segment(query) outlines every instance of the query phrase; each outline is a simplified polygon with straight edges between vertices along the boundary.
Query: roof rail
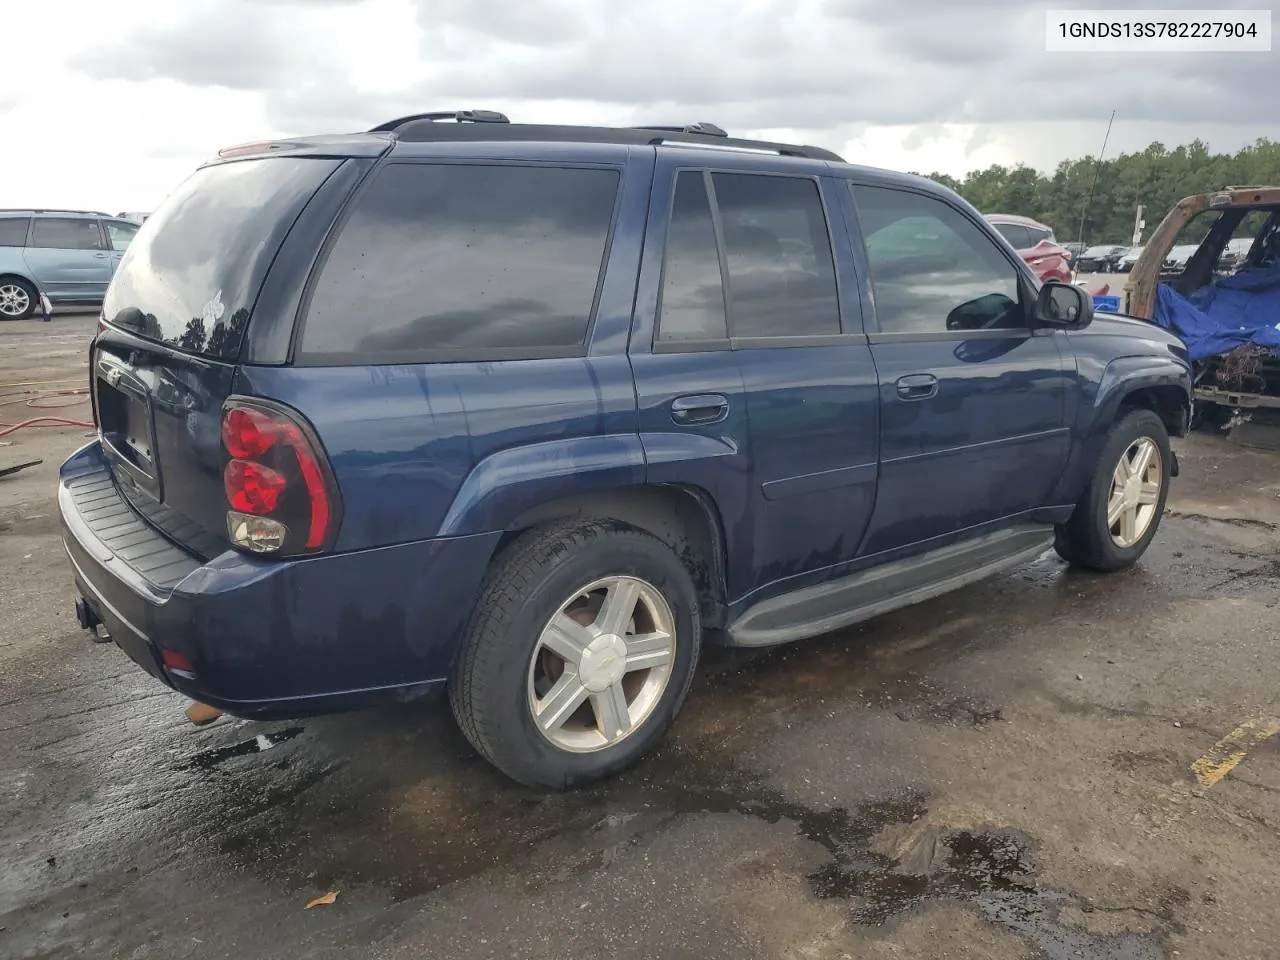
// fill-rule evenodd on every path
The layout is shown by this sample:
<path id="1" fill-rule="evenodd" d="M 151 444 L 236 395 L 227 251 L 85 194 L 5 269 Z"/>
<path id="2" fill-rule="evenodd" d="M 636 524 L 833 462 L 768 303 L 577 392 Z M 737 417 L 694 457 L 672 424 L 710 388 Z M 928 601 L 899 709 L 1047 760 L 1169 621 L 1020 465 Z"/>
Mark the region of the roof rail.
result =
<path id="1" fill-rule="evenodd" d="M 390 122 L 372 132 L 390 132 L 402 142 L 549 142 L 711 148 L 726 150 L 730 149 L 842 163 L 843 158 L 831 151 L 817 147 L 732 138 L 723 133 L 703 132 L 715 125 L 697 124 L 703 130 L 688 132 L 690 128 L 612 127 L 512 123 L 499 121 L 440 123 L 425 115 Z"/>
<path id="2" fill-rule="evenodd" d="M 706 150 L 777 156 L 790 155 L 784 153 L 783 148 L 777 147 L 724 144 L 713 142 L 704 142 L 659 138 L 652 141 L 653 145 Z"/>
<path id="3" fill-rule="evenodd" d="M 649 130 L 661 132 L 671 132 L 691 134 L 700 134 L 718 137 L 728 137 L 726 131 L 714 124 L 705 121 L 701 121 L 683 126 L 668 126 L 644 125 L 634 128 L 641 130 Z"/>
<path id="4" fill-rule="evenodd" d="M 458 123 L 490 123 L 509 124 L 510 120 L 503 114 L 497 111 L 482 110 L 465 110 L 426 112 L 393 119 L 373 128 L 369 132 L 393 132 L 410 123 L 421 121 L 454 121 Z"/>
<path id="5" fill-rule="evenodd" d="M 58 214 L 78 214 L 88 216 L 110 217 L 112 215 L 99 211 L 76 209 L 48 208 L 0 208 L 0 213 L 39 214 L 51 213 Z"/>

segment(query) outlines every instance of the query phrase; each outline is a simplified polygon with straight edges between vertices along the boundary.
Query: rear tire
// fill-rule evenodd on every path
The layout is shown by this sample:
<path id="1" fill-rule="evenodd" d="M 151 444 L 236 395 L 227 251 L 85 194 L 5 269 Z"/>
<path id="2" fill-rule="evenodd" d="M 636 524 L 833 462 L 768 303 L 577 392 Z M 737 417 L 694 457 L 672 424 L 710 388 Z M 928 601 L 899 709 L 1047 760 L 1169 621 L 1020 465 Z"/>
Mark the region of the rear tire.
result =
<path id="1" fill-rule="evenodd" d="M 1167 430 L 1161 418 L 1151 410 L 1139 409 L 1125 414 L 1112 428 L 1104 444 L 1093 475 L 1070 519 L 1056 528 L 1055 547 L 1061 557 L 1074 566 L 1101 572 L 1114 572 L 1131 566 L 1143 555 L 1157 531 L 1167 500 L 1172 456 Z"/>
<path id="2" fill-rule="evenodd" d="M 483 757 L 514 780 L 535 787 L 566 789 L 614 774 L 635 762 L 666 731 L 686 697 L 699 654 L 700 624 L 697 592 L 688 570 L 664 543 L 645 532 L 614 521 L 575 520 L 525 534 L 497 558 L 486 579 L 449 685 L 450 703 L 462 732 Z"/>
<path id="3" fill-rule="evenodd" d="M 0 280 L 0 320 L 25 320 L 35 313 L 39 306 L 39 296 L 34 287 L 26 281 L 15 277 L 6 277 Z"/>

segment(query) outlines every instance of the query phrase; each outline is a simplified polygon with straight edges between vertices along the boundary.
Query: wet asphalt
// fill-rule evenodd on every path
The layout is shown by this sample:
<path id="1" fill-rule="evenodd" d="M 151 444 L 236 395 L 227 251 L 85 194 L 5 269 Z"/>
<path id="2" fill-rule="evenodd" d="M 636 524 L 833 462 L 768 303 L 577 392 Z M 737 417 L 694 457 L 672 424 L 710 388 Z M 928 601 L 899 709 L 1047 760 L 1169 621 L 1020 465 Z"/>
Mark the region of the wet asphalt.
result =
<path id="1" fill-rule="evenodd" d="M 1234 770 L 1206 788 L 1190 765 L 1243 722 L 1280 718 L 1280 455 L 1201 435 L 1178 443 L 1182 469 L 1156 544 L 1138 568 L 1109 578 L 1069 572 L 1052 554 L 1007 575 L 819 640 L 769 651 L 709 650 L 687 704 L 665 744 L 635 769 L 605 784 L 568 795 L 515 787 L 474 756 L 439 701 L 289 723 L 255 724 L 225 718 L 203 729 L 185 721 L 185 700 L 144 675 L 111 645 L 90 644 L 76 628 L 52 499 L 56 462 L 84 439 L 76 428 L 14 434 L 0 462 L 44 456 L 46 464 L 0 483 L 0 958 L 560 958 L 1026 958 L 1124 960 L 1280 958 L 1280 746 L 1274 737 L 1250 746 Z M 62 317 L 41 329 L 0 327 L 0 383 L 80 374 L 91 320 Z M 306 909 L 311 900 L 333 891 L 335 902 Z"/>

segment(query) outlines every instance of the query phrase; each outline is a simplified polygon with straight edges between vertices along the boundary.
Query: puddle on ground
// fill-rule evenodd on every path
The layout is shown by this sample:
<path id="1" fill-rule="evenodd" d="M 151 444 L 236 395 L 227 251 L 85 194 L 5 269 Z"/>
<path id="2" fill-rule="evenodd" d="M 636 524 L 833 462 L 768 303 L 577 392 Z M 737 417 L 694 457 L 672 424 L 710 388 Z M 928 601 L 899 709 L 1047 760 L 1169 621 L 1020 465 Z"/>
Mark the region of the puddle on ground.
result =
<path id="1" fill-rule="evenodd" d="M 605 868 L 626 869 L 628 853 L 647 837 L 691 816 L 736 815 L 774 824 L 793 824 L 797 835 L 825 850 L 830 860 L 804 878 L 814 897 L 847 902 L 850 919 L 861 926 L 881 926 L 934 902 L 959 902 L 1026 941 L 1048 960 L 1165 960 L 1158 938 L 1146 933 L 1102 934 L 1075 927 L 1060 919 L 1064 908 L 1092 911 L 1092 905 L 1038 885 L 1031 838 L 999 828 L 943 830 L 925 827 L 929 799 L 920 791 L 906 791 L 848 808 L 820 809 L 795 802 L 731 765 L 707 766 L 706 759 L 668 748 L 636 769 L 598 787 L 574 793 L 544 795 L 508 786 L 480 770 L 452 774 L 454 795 L 447 809 L 437 808 L 430 793 L 410 816 L 433 821 L 406 837 L 395 814 L 353 798 L 353 807 L 335 811 L 330 801 L 326 817 L 307 817 L 310 844 L 294 845 L 282 820 L 267 809 L 254 823 L 227 824 L 222 851 L 256 870 L 286 867 L 288 880 L 325 888 L 367 883 L 388 891 L 400 902 L 491 872 L 515 871 L 531 895 L 545 887 L 588 877 Z M 877 839 L 888 827 L 910 838 L 907 851 L 896 858 L 878 851 Z M 214 752 L 225 760 L 231 750 L 253 753 L 253 740 Z M 457 780 L 475 781 L 464 796 L 457 796 Z M 1173 916 L 1160 916 L 1163 927 L 1174 928 Z M 273 736 L 296 736 L 296 727 Z M 297 828 L 298 809 L 287 819 Z"/>
<path id="2" fill-rule="evenodd" d="M 880 925 L 909 910 L 935 900 L 957 901 L 975 907 L 985 918 L 1024 939 L 1049 960 L 1161 960 L 1165 953 L 1152 937 L 1142 934 L 1100 935 L 1066 924 L 1059 918 L 1063 908 L 1081 905 L 1069 895 L 1041 888 L 1036 884 L 1031 839 L 1012 830 L 950 830 L 924 836 L 924 862 L 916 861 L 909 870 L 890 858 L 857 850 L 852 857 L 837 848 L 833 861 L 809 877 L 814 893 L 822 898 L 849 900 L 851 919 L 860 924 Z"/>
<path id="3" fill-rule="evenodd" d="M 875 840 L 889 826 L 915 833 L 928 812 L 924 794 L 904 793 L 845 808 L 817 809 L 791 801 L 727 760 L 758 741 L 762 723 L 797 722 L 839 707 L 885 711 L 903 721 L 981 728 L 1003 721 L 1002 709 L 973 690 L 951 688 L 935 680 L 940 662 L 1001 640 L 985 612 L 993 592 L 1019 588 L 1013 575 L 974 592 L 932 602 L 814 642 L 766 651 L 710 650 L 674 737 L 636 768 L 591 790 L 549 795 L 517 788 L 478 758 L 457 734 L 443 704 L 367 712 L 309 721 L 306 736 L 260 759 L 252 756 L 302 734 L 296 726 L 197 754 L 179 768 L 196 773 L 208 818 L 192 830 L 234 863 L 273 883 L 330 889 L 368 885 L 401 902 L 484 875 L 536 889 L 590 876 L 610 865 L 625 870 L 630 852 L 646 838 L 685 818 L 720 814 L 794 825 L 795 833 L 826 851 L 830 861 L 804 879 L 815 897 L 847 902 L 850 919 L 865 926 L 881 925 L 932 902 L 960 902 L 1023 939 L 1050 960 L 1156 960 L 1164 955 L 1151 934 L 1091 933 L 1060 919 L 1086 905 L 1037 885 L 1029 838 L 1000 829 L 932 834 L 928 849 L 895 859 L 877 851 Z M 1033 565 L 1031 577 L 1058 585 L 1069 603 L 1086 603 L 1099 587 L 1047 564 Z M 1047 609 L 1059 609 L 1055 590 L 1036 594 Z M 224 763 L 237 758 L 247 767 L 228 777 Z M 1176 929 L 1172 916 L 1160 916 L 1163 929 Z M 1038 617 L 1035 600 L 1020 616 Z"/>
<path id="4" fill-rule="evenodd" d="M 273 732 L 260 734 L 252 738 L 224 747 L 207 750 L 194 755 L 178 768 L 187 769 L 196 768 L 210 770 L 231 759 L 267 751 L 279 744 L 293 739 L 303 732 L 302 727 L 292 727 Z"/>

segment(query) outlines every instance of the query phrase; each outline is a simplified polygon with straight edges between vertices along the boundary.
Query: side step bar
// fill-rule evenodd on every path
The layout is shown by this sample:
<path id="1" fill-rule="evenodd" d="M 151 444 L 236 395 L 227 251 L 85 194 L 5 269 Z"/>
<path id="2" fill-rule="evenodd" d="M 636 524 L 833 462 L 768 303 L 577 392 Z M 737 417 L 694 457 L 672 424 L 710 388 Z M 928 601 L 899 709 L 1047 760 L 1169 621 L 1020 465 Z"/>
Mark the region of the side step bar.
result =
<path id="1" fill-rule="evenodd" d="M 772 645 L 818 636 L 951 591 L 1035 559 L 1053 545 L 1053 527 L 1034 525 L 999 531 L 980 538 L 951 545 L 767 600 L 751 607 L 727 628 L 729 645 L 752 647 Z"/>

